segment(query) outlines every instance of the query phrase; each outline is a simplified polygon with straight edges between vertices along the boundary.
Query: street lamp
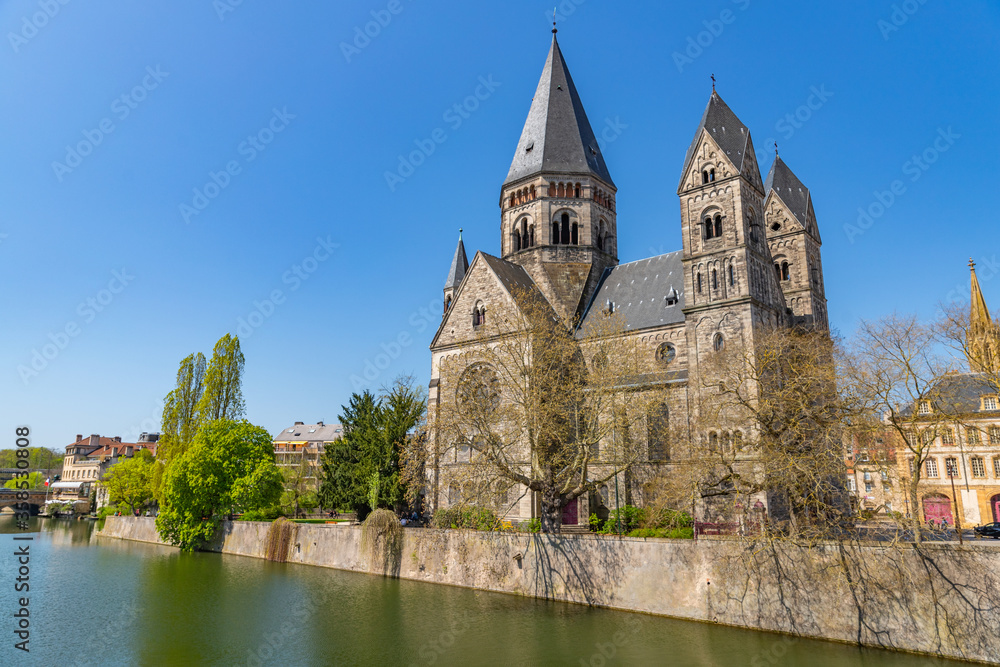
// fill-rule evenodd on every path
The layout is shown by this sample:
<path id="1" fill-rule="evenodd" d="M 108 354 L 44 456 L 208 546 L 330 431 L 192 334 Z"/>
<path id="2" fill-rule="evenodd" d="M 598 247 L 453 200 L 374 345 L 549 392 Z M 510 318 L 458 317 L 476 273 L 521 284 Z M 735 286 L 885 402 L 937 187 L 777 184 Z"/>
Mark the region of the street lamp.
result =
<path id="1" fill-rule="evenodd" d="M 955 511 L 955 519 L 960 545 L 964 543 L 963 540 L 960 516 L 958 509 L 957 497 L 954 482 L 954 474 L 956 471 L 957 466 L 954 458 L 948 459 L 946 457 L 946 469 L 951 484 L 952 494 L 952 501 Z"/>

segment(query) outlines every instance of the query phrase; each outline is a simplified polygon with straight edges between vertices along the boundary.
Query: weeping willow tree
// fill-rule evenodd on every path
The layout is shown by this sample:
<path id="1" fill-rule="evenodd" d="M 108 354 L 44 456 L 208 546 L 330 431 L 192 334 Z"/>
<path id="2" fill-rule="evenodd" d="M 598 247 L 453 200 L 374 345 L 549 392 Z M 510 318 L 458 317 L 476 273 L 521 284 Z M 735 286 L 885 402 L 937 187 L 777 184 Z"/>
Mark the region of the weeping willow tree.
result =
<path id="1" fill-rule="evenodd" d="M 398 575 L 401 560 L 403 531 L 400 521 L 392 511 L 385 509 L 376 509 L 368 515 L 362 525 L 361 536 L 361 551 L 366 554 L 373 570 L 381 570 L 383 575 Z"/>

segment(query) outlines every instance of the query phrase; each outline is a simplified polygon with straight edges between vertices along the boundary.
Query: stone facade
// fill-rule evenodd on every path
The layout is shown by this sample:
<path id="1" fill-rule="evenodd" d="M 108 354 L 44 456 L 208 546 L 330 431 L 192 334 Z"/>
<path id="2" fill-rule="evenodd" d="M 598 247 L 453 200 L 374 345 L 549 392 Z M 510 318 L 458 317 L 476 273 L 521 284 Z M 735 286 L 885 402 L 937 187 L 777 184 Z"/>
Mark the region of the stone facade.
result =
<path id="1" fill-rule="evenodd" d="M 478 252 L 465 270 L 465 249 L 460 240 L 444 292 L 445 314 L 431 345 L 432 369 L 428 408 L 432 440 L 437 437 L 433 417 L 444 403 L 453 401 L 457 377 L 442 375 L 443 362 L 462 358 L 480 346 L 479 328 L 493 314 L 517 309 L 511 291 L 517 287 L 538 289 L 558 317 L 581 332 L 605 309 L 623 314 L 628 330 L 648 351 L 650 382 L 666 393 L 664 412 L 670 432 L 680 434 L 667 461 L 656 455 L 631 477 L 616 480 L 628 500 L 641 497 L 643 479 L 685 457 L 689 443 L 718 434 L 693 433 L 690 426 L 704 367 L 726 343 L 752 346 L 757 335 L 795 324 L 828 327 L 818 229 L 809 191 L 777 157 L 765 184 L 757 163 L 750 132 L 714 90 L 683 162 L 678 191 L 683 246 L 680 251 L 625 264 L 618 261 L 617 187 L 612 181 L 555 38 L 507 177 L 500 193 L 501 258 Z M 444 460 L 430 461 L 429 497 L 431 508 L 448 506 L 448 467 L 462 465 L 457 453 L 447 453 Z M 537 503 L 526 493 L 506 512 L 509 519 L 523 520 L 537 516 Z M 601 501 L 582 497 L 576 520 L 586 523 L 590 502 Z"/>

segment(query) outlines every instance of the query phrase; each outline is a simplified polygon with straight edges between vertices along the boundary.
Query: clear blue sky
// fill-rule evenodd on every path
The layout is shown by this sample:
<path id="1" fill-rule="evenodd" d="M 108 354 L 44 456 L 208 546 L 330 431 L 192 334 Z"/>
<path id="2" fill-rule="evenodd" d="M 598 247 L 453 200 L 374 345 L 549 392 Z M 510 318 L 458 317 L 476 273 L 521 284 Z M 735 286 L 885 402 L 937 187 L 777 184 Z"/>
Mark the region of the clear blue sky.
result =
<path id="1" fill-rule="evenodd" d="M 203 350 L 261 306 L 251 336 L 243 336 L 247 417 L 274 432 L 293 421 L 334 420 L 367 366 L 387 347 L 394 356 L 372 386 L 405 372 L 429 380 L 429 343 L 440 316 L 441 291 L 460 226 L 470 251 L 499 252 L 499 194 L 550 43 L 549 4 L 533 2 L 267 2 L 224 0 L 125 1 L 5 0 L 0 2 L 0 371 L 0 447 L 12 446 L 14 425 L 30 424 L 40 445 L 64 447 L 76 433 L 125 436 L 158 429 L 162 397 L 172 388 L 179 359 Z M 560 6 L 559 41 L 596 132 L 616 124 L 604 152 L 617 186 L 620 259 L 625 262 L 680 248 L 678 173 L 716 75 L 720 94 L 751 130 L 765 174 L 776 138 L 784 160 L 811 189 L 823 239 L 823 258 L 831 323 L 843 333 L 895 309 L 931 315 L 937 303 L 968 291 L 967 258 L 976 257 L 987 301 L 1000 310 L 997 209 L 1000 10 L 995 3 L 936 1 L 821 3 L 712 0 L 700 3 L 566 1 Z M 391 190 L 384 174 L 439 129 L 446 140 Z M 859 236 L 844 231 L 897 180 L 899 195 Z M 466 118 L 447 111 L 477 91 L 481 79 L 493 82 Z M 18 366 L 31 368 L 33 351 L 50 353 L 42 371 L 23 380 Z M 909 160 L 927 149 L 934 162 L 921 169 Z M 374 18 L 370 37 L 345 50 Z M 264 304 L 279 289 L 281 304 Z"/>

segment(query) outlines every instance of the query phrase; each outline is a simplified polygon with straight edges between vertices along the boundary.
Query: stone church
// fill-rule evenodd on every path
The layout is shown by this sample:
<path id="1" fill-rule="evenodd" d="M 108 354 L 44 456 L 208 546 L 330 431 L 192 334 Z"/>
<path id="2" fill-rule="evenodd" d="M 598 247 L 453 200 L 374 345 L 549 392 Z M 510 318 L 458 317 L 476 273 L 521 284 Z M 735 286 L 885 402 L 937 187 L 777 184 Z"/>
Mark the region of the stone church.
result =
<path id="1" fill-rule="evenodd" d="M 669 384 L 670 399 L 664 409 L 672 429 L 683 430 L 700 365 L 734 339 L 751 342 L 757 332 L 795 325 L 828 328 L 820 248 L 822 243 L 809 190 L 777 155 L 766 177 L 762 177 L 749 130 L 714 89 L 681 163 L 678 189 L 683 248 L 665 254 L 620 264 L 618 253 L 617 189 L 553 31 L 551 46 L 507 175 L 499 193 L 501 257 L 478 251 L 469 263 L 461 235 L 444 285 L 444 318 L 431 344 L 432 368 L 428 407 L 430 417 L 454 389 L 454 379 L 440 377 L 442 360 L 478 344 L 477 330 L 495 308 L 509 307 L 512 288 L 536 287 L 559 316 L 582 330 L 604 310 L 622 314 L 628 332 L 639 339 L 657 373 L 649 374 L 649 383 Z M 461 455 L 451 451 L 428 472 L 428 500 L 435 509 L 455 500 L 447 481 L 449 468 L 462 465 Z M 506 514 L 515 521 L 536 516 L 537 505 L 527 493 Z M 670 449 L 649 444 L 650 465 L 670 465 Z M 580 507 L 564 513 L 565 523 L 587 523 L 587 498 Z M 625 220 L 622 234 L 650 234 L 649 223 Z"/>

